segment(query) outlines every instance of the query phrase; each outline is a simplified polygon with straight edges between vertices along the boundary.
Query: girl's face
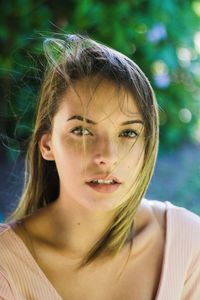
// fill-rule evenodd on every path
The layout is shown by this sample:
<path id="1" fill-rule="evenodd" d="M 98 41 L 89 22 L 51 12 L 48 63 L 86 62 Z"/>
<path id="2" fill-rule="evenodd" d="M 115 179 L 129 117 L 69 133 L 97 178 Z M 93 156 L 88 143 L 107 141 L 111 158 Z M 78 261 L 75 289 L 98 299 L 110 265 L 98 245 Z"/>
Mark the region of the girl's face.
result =
<path id="1" fill-rule="evenodd" d="M 90 209 L 100 211 L 106 211 L 116 207 L 124 201 L 123 197 L 127 194 L 142 166 L 144 157 L 144 128 L 142 116 L 139 111 L 133 96 L 128 90 L 120 89 L 112 82 L 107 80 L 97 80 L 97 78 L 92 80 L 84 79 L 77 82 L 64 95 L 60 107 L 53 120 L 52 130 L 51 134 L 44 134 L 40 143 L 40 147 L 43 157 L 48 160 L 55 160 L 60 181 L 60 193 L 59 197 L 67 205 L 77 205 Z M 105 182 L 91 181 L 99 179 L 112 180 Z M 86 120 L 82 121 L 85 115 Z"/>

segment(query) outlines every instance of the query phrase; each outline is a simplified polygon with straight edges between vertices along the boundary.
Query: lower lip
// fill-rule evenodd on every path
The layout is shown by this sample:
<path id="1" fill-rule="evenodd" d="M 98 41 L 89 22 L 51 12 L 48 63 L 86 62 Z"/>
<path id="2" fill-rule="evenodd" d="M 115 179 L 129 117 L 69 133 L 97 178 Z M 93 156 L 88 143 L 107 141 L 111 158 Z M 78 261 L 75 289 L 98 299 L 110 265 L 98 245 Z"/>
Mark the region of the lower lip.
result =
<path id="1" fill-rule="evenodd" d="M 110 193 L 114 192 L 118 189 L 120 185 L 119 183 L 113 184 L 101 184 L 87 183 L 87 185 L 96 191 L 102 193 Z"/>

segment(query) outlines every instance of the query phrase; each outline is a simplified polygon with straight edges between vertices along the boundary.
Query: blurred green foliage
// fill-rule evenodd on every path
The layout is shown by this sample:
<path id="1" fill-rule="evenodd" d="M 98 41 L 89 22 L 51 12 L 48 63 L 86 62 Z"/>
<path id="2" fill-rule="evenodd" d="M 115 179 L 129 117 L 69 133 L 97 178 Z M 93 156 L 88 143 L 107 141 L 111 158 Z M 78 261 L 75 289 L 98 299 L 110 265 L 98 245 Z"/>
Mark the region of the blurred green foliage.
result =
<path id="1" fill-rule="evenodd" d="M 35 106 L 40 82 L 43 72 L 45 63 L 42 53 L 42 46 L 43 36 L 51 36 L 52 32 L 61 33 L 83 33 L 122 52 L 127 55 L 137 63 L 147 75 L 155 91 L 160 108 L 160 120 L 161 124 L 160 137 L 162 149 L 168 149 L 177 146 L 190 139 L 196 140 L 200 138 L 199 130 L 200 100 L 200 66 L 199 62 L 200 42 L 199 22 L 200 18 L 200 1 L 172 0 L 163 1 L 157 0 L 131 0 L 121 1 L 67 0 L 48 1 L 26 0 L 2 0 L 0 4 L 1 15 L 0 26 L 0 74 L 1 96 L 0 108 L 1 114 L 0 123 L 2 144 L 8 148 L 7 154 L 9 158 L 16 154 L 15 149 L 23 149 L 25 140 L 29 137 L 33 125 Z"/>

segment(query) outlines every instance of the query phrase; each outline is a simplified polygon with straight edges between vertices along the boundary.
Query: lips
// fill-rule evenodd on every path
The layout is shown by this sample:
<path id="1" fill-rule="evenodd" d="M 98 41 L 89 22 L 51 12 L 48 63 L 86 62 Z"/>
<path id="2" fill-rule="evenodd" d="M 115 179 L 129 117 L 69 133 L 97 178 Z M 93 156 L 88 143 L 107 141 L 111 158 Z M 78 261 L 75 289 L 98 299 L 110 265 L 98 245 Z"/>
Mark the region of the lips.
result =
<path id="1" fill-rule="evenodd" d="M 97 192 L 102 193 L 112 193 L 116 191 L 120 186 L 122 184 L 118 183 L 108 184 L 102 184 L 94 183 L 88 182 L 90 183 L 86 183 L 90 188 Z"/>
<path id="2" fill-rule="evenodd" d="M 92 177 L 88 182 L 87 180 L 86 184 L 95 191 L 101 193 L 112 193 L 116 191 L 120 186 L 122 182 L 116 177 L 112 176 L 100 175 Z M 106 180 L 111 180 L 115 182 L 110 184 L 104 184 L 94 183 L 91 181 L 95 180 L 99 180 L 97 179 Z"/>
<path id="3" fill-rule="evenodd" d="M 123 183 L 116 177 L 112 176 L 100 175 L 96 175 L 98 176 L 95 176 L 88 180 L 86 183 L 90 183 L 94 180 L 99 180 L 97 179 L 106 180 L 113 180 L 115 185 L 116 184 L 118 183 L 119 184 Z"/>

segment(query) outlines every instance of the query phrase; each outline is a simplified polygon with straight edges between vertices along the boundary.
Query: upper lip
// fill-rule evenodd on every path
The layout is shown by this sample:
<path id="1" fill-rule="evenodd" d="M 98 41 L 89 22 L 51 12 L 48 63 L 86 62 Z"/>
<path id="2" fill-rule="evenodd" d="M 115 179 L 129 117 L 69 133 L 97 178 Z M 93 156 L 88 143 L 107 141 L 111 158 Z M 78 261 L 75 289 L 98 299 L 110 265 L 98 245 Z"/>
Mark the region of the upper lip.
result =
<path id="1" fill-rule="evenodd" d="M 96 180 L 100 179 L 105 180 L 112 180 L 118 183 L 122 183 L 117 177 L 111 176 L 102 175 L 98 175 L 91 178 L 91 179 L 86 182 L 88 183 L 92 181 L 92 180 Z"/>

